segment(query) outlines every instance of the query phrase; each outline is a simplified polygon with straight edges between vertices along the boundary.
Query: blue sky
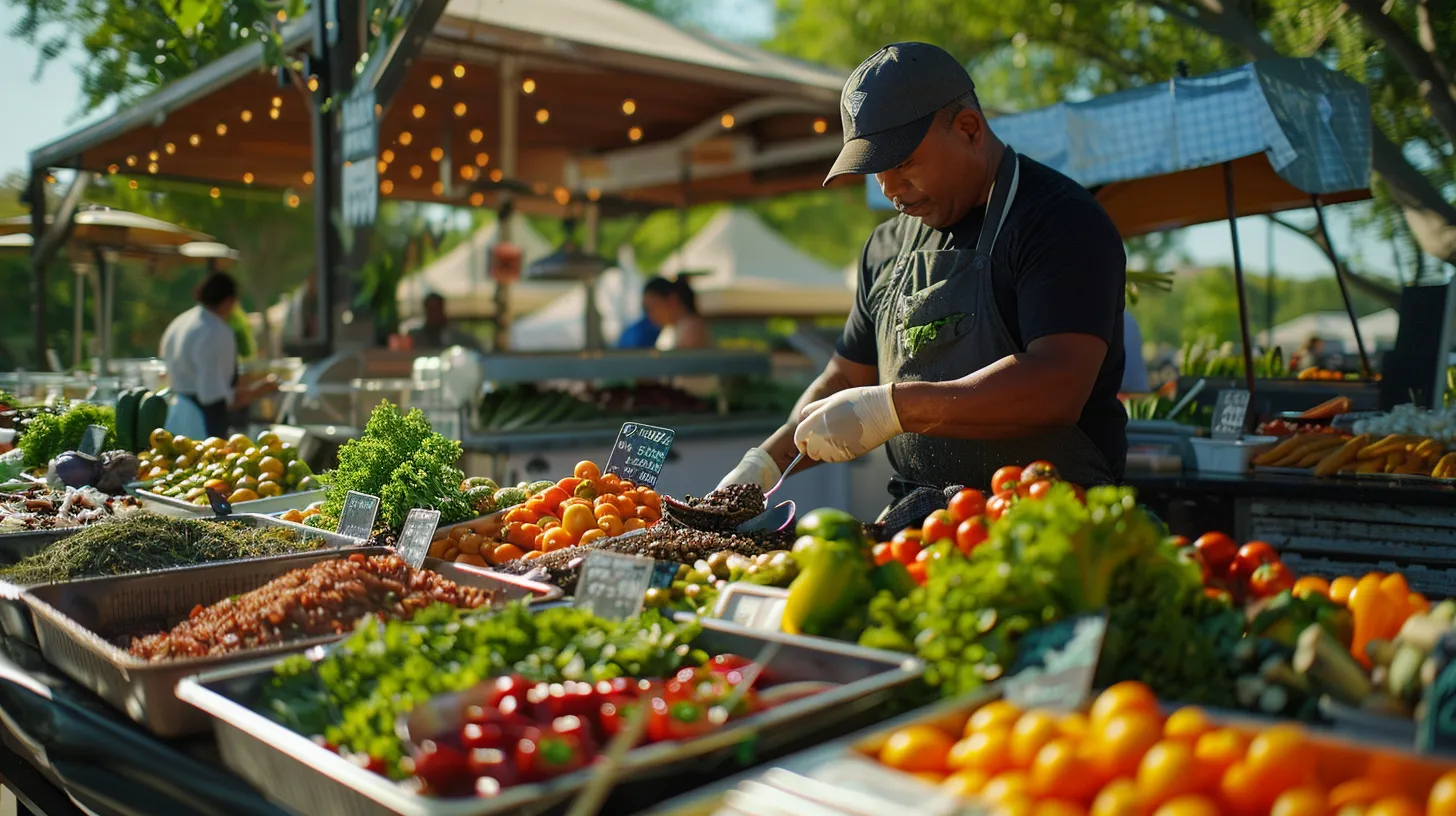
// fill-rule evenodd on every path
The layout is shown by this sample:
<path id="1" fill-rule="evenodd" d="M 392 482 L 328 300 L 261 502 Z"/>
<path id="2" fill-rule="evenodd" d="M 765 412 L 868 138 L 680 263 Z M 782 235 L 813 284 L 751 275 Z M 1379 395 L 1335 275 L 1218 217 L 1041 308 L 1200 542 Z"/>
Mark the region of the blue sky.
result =
<path id="1" fill-rule="evenodd" d="M 27 152 L 70 131 L 81 123 L 76 114 L 80 109 L 79 83 L 70 64 L 52 63 L 38 80 L 34 80 L 35 50 L 5 36 L 20 14 L 16 8 L 6 3 L 0 9 L 0 75 L 10 78 L 0 91 L 0 106 L 8 115 L 4 127 L 0 127 L 0 175 L 25 168 Z M 773 22 L 772 3 L 765 0 L 720 0 L 710 5 L 701 22 L 712 31 L 745 39 L 755 39 L 771 33 Z M 1357 268 L 1393 274 L 1396 267 L 1388 244 L 1367 235 L 1352 235 L 1348 216 L 1337 209 L 1331 213 L 1331 228 L 1340 252 L 1355 258 Z M 1276 229 L 1272 253 L 1277 274 L 1284 277 L 1306 277 L 1330 274 L 1330 266 L 1322 254 L 1307 240 Z M 1185 230 L 1183 247 L 1195 265 L 1227 265 L 1231 259 L 1228 225 L 1219 223 Z M 1260 274 L 1268 269 L 1268 228 L 1265 219 L 1251 218 L 1240 221 L 1240 234 L 1246 268 Z"/>

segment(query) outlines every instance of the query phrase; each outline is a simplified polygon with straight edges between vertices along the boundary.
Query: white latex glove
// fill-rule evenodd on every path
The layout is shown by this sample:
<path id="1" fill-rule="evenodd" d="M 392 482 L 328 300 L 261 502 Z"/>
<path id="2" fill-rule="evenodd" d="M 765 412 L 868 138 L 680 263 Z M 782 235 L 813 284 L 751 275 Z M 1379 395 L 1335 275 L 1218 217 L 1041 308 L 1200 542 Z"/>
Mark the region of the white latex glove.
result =
<path id="1" fill-rule="evenodd" d="M 749 450 L 735 469 L 725 476 L 718 486 L 720 488 L 735 484 L 751 484 L 759 486 L 765 492 L 775 485 L 781 476 L 781 470 L 771 456 L 760 448 L 755 447 Z"/>
<path id="2" fill-rule="evenodd" d="M 892 398 L 892 384 L 847 389 L 803 408 L 801 421 L 795 432 L 795 442 L 798 448 L 814 460 L 824 462 L 843 462 L 851 460 L 879 447 L 903 432 Z"/>

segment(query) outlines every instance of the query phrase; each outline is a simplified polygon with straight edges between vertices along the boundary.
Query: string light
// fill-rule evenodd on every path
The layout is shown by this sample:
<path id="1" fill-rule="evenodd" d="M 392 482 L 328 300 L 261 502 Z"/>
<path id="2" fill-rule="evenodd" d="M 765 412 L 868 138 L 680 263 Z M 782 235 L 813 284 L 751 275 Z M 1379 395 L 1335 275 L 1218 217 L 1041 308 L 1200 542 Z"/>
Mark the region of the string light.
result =
<path id="1" fill-rule="evenodd" d="M 421 178 L 423 174 L 423 168 L 419 165 L 412 165 L 408 171 L 411 178 L 417 180 Z"/>
<path id="2" fill-rule="evenodd" d="M 456 64 L 453 69 L 454 76 L 457 78 L 464 78 L 466 70 L 464 64 Z"/>
<path id="3" fill-rule="evenodd" d="M 436 180 L 431 186 L 431 193 L 436 196 L 441 196 L 443 193 L 443 182 Z"/>
<path id="4" fill-rule="evenodd" d="M 381 181 L 380 186 L 380 190 L 384 195 L 388 195 L 392 193 L 394 189 L 394 185 L 392 180 L 386 179 Z"/>
<path id="5" fill-rule="evenodd" d="M 383 110 L 382 108 L 382 104 L 376 102 L 374 106 L 374 112 L 376 117 L 382 115 Z"/>
<path id="6" fill-rule="evenodd" d="M 456 102 L 453 108 L 453 111 L 456 117 L 465 117 L 467 110 L 467 105 L 463 102 Z"/>
<path id="7" fill-rule="evenodd" d="M 276 12 L 276 18 L 279 23 L 282 23 L 286 21 L 288 16 L 286 10 L 281 9 Z"/>
<path id="8" fill-rule="evenodd" d="M 537 85 L 535 80 L 529 77 L 522 80 L 522 93 L 529 95 L 534 93 Z"/>
<path id="9" fill-rule="evenodd" d="M 387 169 L 388 163 L 382 160 L 377 162 L 377 172 L 382 175 Z"/>
<path id="10" fill-rule="evenodd" d="M 134 179 L 130 179 L 128 182 L 129 189 L 134 190 L 138 189 L 138 182 Z"/>
<path id="11" fill-rule="evenodd" d="M 566 205 L 570 199 L 570 192 L 564 187 L 557 187 L 553 192 L 554 198 L 559 205 Z"/>
<path id="12" fill-rule="evenodd" d="M 240 113 L 240 118 L 243 123 L 248 123 L 252 121 L 253 115 L 251 110 L 245 109 Z"/>
<path id="13" fill-rule="evenodd" d="M 725 129 L 730 129 L 734 126 L 735 120 L 734 116 L 730 113 L 724 113 L 720 119 L 721 126 Z"/>
<path id="14" fill-rule="evenodd" d="M 630 98 L 623 100 L 621 105 L 621 109 L 624 115 L 631 116 L 636 112 L 637 106 L 634 100 Z"/>
<path id="15" fill-rule="evenodd" d="M 47 174 L 44 181 L 48 184 L 56 184 L 56 177 L 52 174 Z"/>
<path id="16" fill-rule="evenodd" d="M 283 103 L 281 96 L 273 96 L 271 102 L 272 107 L 276 108 L 280 107 Z"/>
<path id="17" fill-rule="evenodd" d="M 113 164 L 108 165 L 108 173 L 112 174 L 116 174 L 120 169 L 118 165 L 113 163 Z"/>
<path id="18" fill-rule="evenodd" d="M 537 111 L 535 115 L 535 119 L 538 124 L 545 124 L 549 121 L 550 115 L 549 110 L 542 108 Z"/>
<path id="19" fill-rule="evenodd" d="M 488 163 L 489 159 L 489 155 L 483 151 L 475 155 L 474 160 L 476 165 L 480 167 L 485 167 Z"/>
<path id="20" fill-rule="evenodd" d="M 319 87 L 319 82 L 317 76 L 310 76 L 307 82 L 307 86 L 310 92 L 316 92 Z"/>
<path id="21" fill-rule="evenodd" d="M 415 119 L 422 119 L 426 113 L 426 107 L 418 103 L 413 106 L 411 111 L 412 115 Z"/>
<path id="22" fill-rule="evenodd" d="M 483 205 L 485 198 L 484 194 L 478 191 L 472 193 L 469 197 L 469 203 L 473 206 L 478 207 Z"/>
<path id="23" fill-rule="evenodd" d="M 442 160 L 444 153 L 443 149 L 437 146 L 432 148 L 429 154 L 432 161 L 438 162 Z"/>
<path id="24" fill-rule="evenodd" d="M 385 149 L 381 154 L 382 161 L 387 164 L 393 162 L 395 158 L 395 153 L 390 149 Z"/>
<path id="25" fill-rule="evenodd" d="M 408 131 L 402 131 L 398 138 L 398 142 L 403 146 L 409 146 L 412 142 L 412 134 Z"/>
<path id="26" fill-rule="evenodd" d="M 315 174 L 311 171 L 307 171 L 302 175 L 303 182 L 307 185 L 312 185 L 315 179 Z"/>
<path id="27" fill-rule="evenodd" d="M 175 143 L 168 141 L 170 142 L 165 143 L 163 148 L 165 153 L 169 155 L 174 155 L 176 151 L 176 147 Z"/>
<path id="28" fill-rule="evenodd" d="M 640 141 L 643 137 L 643 132 L 642 128 L 634 126 L 634 127 L 629 128 L 628 135 L 629 140 L 635 143 Z"/>
<path id="29" fill-rule="evenodd" d="M 199 146 L 201 142 L 201 138 L 199 134 L 194 133 L 188 136 L 188 141 L 189 145 L 195 147 Z"/>
<path id="30" fill-rule="evenodd" d="M 254 174 L 250 172 L 245 172 L 242 177 L 243 182 L 246 184 L 252 184 L 254 180 Z"/>
<path id="31" fill-rule="evenodd" d="M 459 171 L 461 178 L 467 180 L 473 180 L 476 175 L 476 168 L 471 165 L 462 165 Z"/>
<path id="32" fill-rule="evenodd" d="M 822 134 L 826 133 L 828 127 L 827 122 L 824 118 L 820 117 L 815 119 L 813 123 L 813 131 L 817 134 Z"/>
<path id="33" fill-rule="evenodd" d="M 270 108 L 269 113 L 270 119 L 277 121 L 280 117 L 280 109 L 275 107 L 276 108 Z"/>
<path id="34" fill-rule="evenodd" d="M 483 130 L 479 128 L 473 128 L 468 135 L 469 139 L 472 144 L 479 144 L 483 139 Z"/>
<path id="35" fill-rule="evenodd" d="M 218 187 L 212 187 L 209 191 L 209 195 L 214 199 L 218 199 L 222 193 Z"/>
<path id="36" fill-rule="evenodd" d="M 225 136 L 228 129 L 226 124 L 221 122 L 216 125 L 215 131 L 218 136 Z"/>
<path id="37" fill-rule="evenodd" d="M 489 177 L 492 182 L 499 183 L 503 178 L 503 173 L 501 169 L 498 168 L 490 170 Z"/>
<path id="38" fill-rule="evenodd" d="M 159 154 L 157 150 L 153 150 L 148 153 L 148 159 L 153 162 L 157 161 L 159 158 Z"/>
<path id="39" fill-rule="evenodd" d="M 596 188 L 589 188 L 587 192 L 587 196 L 590 201 L 595 202 L 599 200 L 601 196 L 601 191 Z"/>
<path id="40" fill-rule="evenodd" d="M 289 193 L 286 200 L 287 206 L 291 208 L 297 208 L 300 203 L 300 197 L 295 193 Z"/>
<path id="41" fill-rule="evenodd" d="M 444 81 L 442 76 L 435 74 L 430 77 L 429 82 L 431 88 L 438 89 L 442 87 Z"/>
<path id="42" fill-rule="evenodd" d="M 538 182 L 533 183 L 532 188 L 537 195 L 544 195 L 548 191 L 549 187 L 545 182 Z"/>
<path id="43" fill-rule="evenodd" d="M 159 166 L 157 162 L 149 162 L 147 169 L 149 173 L 154 174 L 158 173 Z"/>

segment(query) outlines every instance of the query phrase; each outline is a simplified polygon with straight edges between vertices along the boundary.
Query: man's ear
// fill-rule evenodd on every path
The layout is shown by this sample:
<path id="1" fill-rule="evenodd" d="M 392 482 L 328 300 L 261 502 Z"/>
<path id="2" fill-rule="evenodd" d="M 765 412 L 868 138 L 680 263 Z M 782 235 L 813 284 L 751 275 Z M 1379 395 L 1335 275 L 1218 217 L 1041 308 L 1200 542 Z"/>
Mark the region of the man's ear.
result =
<path id="1" fill-rule="evenodd" d="M 953 122 L 953 127 L 964 134 L 973 144 L 984 131 L 985 122 L 981 112 L 971 108 L 967 108 L 958 112 Z"/>

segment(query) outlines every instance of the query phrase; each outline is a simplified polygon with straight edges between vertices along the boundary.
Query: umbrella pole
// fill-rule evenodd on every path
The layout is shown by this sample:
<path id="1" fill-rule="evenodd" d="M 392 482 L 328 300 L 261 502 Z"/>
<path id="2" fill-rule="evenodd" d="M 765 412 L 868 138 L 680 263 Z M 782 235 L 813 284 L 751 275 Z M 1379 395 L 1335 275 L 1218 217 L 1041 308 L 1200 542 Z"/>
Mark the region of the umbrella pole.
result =
<path id="1" fill-rule="evenodd" d="M 519 100 L 518 85 L 520 78 L 520 58 L 513 55 L 504 55 L 499 65 L 500 119 L 500 168 L 506 181 L 517 178 L 517 156 L 519 121 L 518 104 Z M 511 302 L 511 283 L 497 279 L 494 294 L 495 329 L 492 347 L 494 352 L 506 352 L 510 350 Z M 513 195 L 507 187 L 502 187 L 499 201 L 497 243 L 510 243 L 512 239 L 511 221 L 513 210 Z"/>
<path id="2" fill-rule="evenodd" d="M 1312 195 L 1311 199 L 1317 218 L 1318 225 L 1323 241 L 1323 248 L 1333 267 L 1347 315 L 1350 320 L 1361 362 L 1362 375 L 1368 380 L 1373 374 L 1362 335 L 1354 309 L 1342 264 L 1334 249 L 1328 229 L 1321 202 L 1318 195 Z"/>
<path id="3" fill-rule="evenodd" d="M 1255 400 L 1256 389 L 1250 326 L 1249 309 L 1245 287 L 1240 244 L 1237 226 L 1237 216 L 1232 162 L 1224 162 L 1223 169 L 1227 211 L 1231 237 L 1233 263 L 1238 303 L 1246 387 L 1249 392 L 1249 404 L 1251 408 L 1257 404 Z M 1256 413 L 1251 410 L 1245 414 L 1244 429 L 1247 433 Z"/>
<path id="4" fill-rule="evenodd" d="M 82 366 L 84 355 L 84 318 L 86 271 L 82 265 L 76 263 L 72 268 L 74 280 L 73 327 L 73 369 L 79 370 Z"/>

